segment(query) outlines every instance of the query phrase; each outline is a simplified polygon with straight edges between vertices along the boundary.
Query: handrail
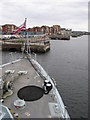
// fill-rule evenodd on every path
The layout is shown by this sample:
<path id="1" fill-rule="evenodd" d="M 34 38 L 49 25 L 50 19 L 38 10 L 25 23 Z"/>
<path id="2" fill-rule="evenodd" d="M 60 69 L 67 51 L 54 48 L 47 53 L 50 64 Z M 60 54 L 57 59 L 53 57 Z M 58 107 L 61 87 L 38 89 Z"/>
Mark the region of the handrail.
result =
<path id="1" fill-rule="evenodd" d="M 50 77 L 39 63 L 35 60 L 31 58 L 30 57 L 30 61 L 35 68 L 35 70 L 36 68 L 38 72 L 38 69 L 41 75 L 42 76 L 47 79 L 49 79 L 53 87 L 53 90 L 56 96 L 58 105 L 59 105 L 60 110 L 62 114 L 62 118 L 66 118 L 70 119 L 70 117 L 65 107 L 62 99 L 54 83 Z"/>

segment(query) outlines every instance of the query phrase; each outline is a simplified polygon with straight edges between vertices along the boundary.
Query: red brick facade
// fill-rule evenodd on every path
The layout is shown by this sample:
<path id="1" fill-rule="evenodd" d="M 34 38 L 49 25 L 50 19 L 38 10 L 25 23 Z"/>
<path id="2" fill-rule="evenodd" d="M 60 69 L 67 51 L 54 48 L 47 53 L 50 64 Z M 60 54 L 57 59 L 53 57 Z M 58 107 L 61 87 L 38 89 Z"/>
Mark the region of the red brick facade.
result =
<path id="1" fill-rule="evenodd" d="M 2 32 L 3 36 L 4 34 L 8 35 L 12 33 L 12 31 L 16 29 L 17 27 L 15 25 L 11 24 L 6 24 L 2 26 Z"/>
<path id="2" fill-rule="evenodd" d="M 61 30 L 60 25 L 54 25 L 51 27 L 44 25 L 40 27 L 37 26 L 32 28 L 28 28 L 28 30 L 27 28 L 28 32 L 37 33 L 47 34 L 51 34 L 56 33 L 54 34 L 59 33 L 61 32 L 60 30 L 60 28 Z M 6 24 L 2 26 L 2 32 L 3 36 L 4 34 L 8 35 L 12 33 L 12 31 L 16 29 L 17 27 L 15 25 L 11 24 Z"/>

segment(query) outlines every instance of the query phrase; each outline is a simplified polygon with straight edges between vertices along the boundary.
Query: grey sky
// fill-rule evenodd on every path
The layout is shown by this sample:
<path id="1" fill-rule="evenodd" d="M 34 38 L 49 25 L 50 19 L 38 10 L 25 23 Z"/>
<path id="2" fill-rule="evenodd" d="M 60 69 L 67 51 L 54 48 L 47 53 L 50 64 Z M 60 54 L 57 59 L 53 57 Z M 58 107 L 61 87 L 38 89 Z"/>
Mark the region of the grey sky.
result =
<path id="1" fill-rule="evenodd" d="M 0 3 L 0 11 L 3 11 L 1 12 L 0 13 L 1 18 L 0 21 L 0 25 L 8 23 L 12 23 L 18 26 L 24 22 L 24 19 L 26 16 L 27 20 L 27 27 L 37 26 L 46 25 L 52 26 L 54 24 L 58 24 L 62 27 L 70 28 L 74 30 L 88 30 L 88 0 L 46 0 L 48 1 L 44 0 L 1 0 Z"/>

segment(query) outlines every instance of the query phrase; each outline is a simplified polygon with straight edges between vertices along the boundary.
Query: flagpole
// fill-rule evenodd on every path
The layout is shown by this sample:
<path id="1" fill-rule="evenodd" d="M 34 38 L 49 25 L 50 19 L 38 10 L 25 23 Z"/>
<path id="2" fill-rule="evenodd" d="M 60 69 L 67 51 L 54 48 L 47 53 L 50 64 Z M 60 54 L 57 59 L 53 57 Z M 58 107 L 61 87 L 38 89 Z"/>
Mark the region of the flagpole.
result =
<path id="1" fill-rule="evenodd" d="M 27 18 L 25 18 L 25 32 L 26 44 L 26 51 L 28 55 L 28 32 L 26 28 L 26 24 Z"/>
<path id="2" fill-rule="evenodd" d="M 26 37 L 26 47 L 27 45 L 26 51 L 28 55 L 28 31 L 26 29 L 26 25 L 25 25 Z M 25 18 L 25 23 L 27 19 L 28 18 Z"/>
<path id="3" fill-rule="evenodd" d="M 27 55 L 28 53 L 28 48 L 29 44 L 28 39 L 28 30 L 27 33 Z"/>
<path id="4" fill-rule="evenodd" d="M 31 59 L 31 53 L 30 48 L 29 38 L 28 35 L 29 37 L 28 32 L 26 29 L 27 33 L 27 54 L 29 54 Z M 25 20 L 27 19 L 26 17 Z"/>

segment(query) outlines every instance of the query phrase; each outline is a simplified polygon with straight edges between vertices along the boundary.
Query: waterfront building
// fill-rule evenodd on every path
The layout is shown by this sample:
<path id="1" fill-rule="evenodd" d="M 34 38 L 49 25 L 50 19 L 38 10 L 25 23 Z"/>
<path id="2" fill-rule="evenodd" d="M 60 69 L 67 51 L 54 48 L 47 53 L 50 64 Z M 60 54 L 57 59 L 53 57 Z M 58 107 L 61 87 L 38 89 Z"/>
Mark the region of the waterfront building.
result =
<path id="1" fill-rule="evenodd" d="M 13 31 L 18 27 L 16 25 L 12 24 L 6 24 L 2 26 L 2 35 L 8 35 L 12 33 L 12 31 Z"/>
<path id="2" fill-rule="evenodd" d="M 46 26 L 46 34 L 50 34 L 50 27 Z"/>
<path id="3" fill-rule="evenodd" d="M 50 27 L 49 32 L 50 35 L 54 33 L 54 28 L 52 27 Z"/>
<path id="4" fill-rule="evenodd" d="M 53 25 L 54 33 L 55 34 L 59 33 L 60 35 L 60 29 L 61 29 L 60 25 Z"/>
<path id="5" fill-rule="evenodd" d="M 40 27 L 36 26 L 37 27 L 33 27 L 33 31 L 35 32 L 39 32 Z"/>
<path id="6" fill-rule="evenodd" d="M 39 34 L 40 32 L 40 27 L 36 26 L 37 27 L 33 27 L 32 30 L 34 34 Z"/>
<path id="7" fill-rule="evenodd" d="M 39 26 L 35 26 L 31 28 L 28 28 L 27 30 L 29 33 L 29 35 L 34 35 L 45 34 L 49 35 L 54 34 L 61 33 L 61 29 L 60 25 L 54 25 L 51 27 L 44 25 L 40 27 Z M 16 25 L 12 24 L 6 24 L 2 26 L 2 35 L 9 35 L 13 33 L 11 32 L 18 28 Z M 25 30 L 23 30 L 18 33 L 16 34 L 21 35 L 25 35 Z"/>
<path id="8" fill-rule="evenodd" d="M 41 30 L 42 34 L 50 34 L 50 27 L 45 25 L 44 25 L 42 27 L 41 25 Z"/>
<path id="9" fill-rule="evenodd" d="M 28 28 L 27 30 L 30 36 L 31 35 L 33 34 L 32 29 L 33 28 Z"/>
<path id="10" fill-rule="evenodd" d="M 36 26 L 38 27 L 28 28 L 28 31 L 29 35 L 37 35 L 42 34 L 41 31 L 40 27 Z"/>
<path id="11" fill-rule="evenodd" d="M 61 34 L 69 34 L 70 35 L 72 31 L 72 29 L 61 28 Z"/>
<path id="12" fill-rule="evenodd" d="M 46 30 L 46 26 L 41 26 L 41 30 L 42 34 L 45 34 Z"/>

